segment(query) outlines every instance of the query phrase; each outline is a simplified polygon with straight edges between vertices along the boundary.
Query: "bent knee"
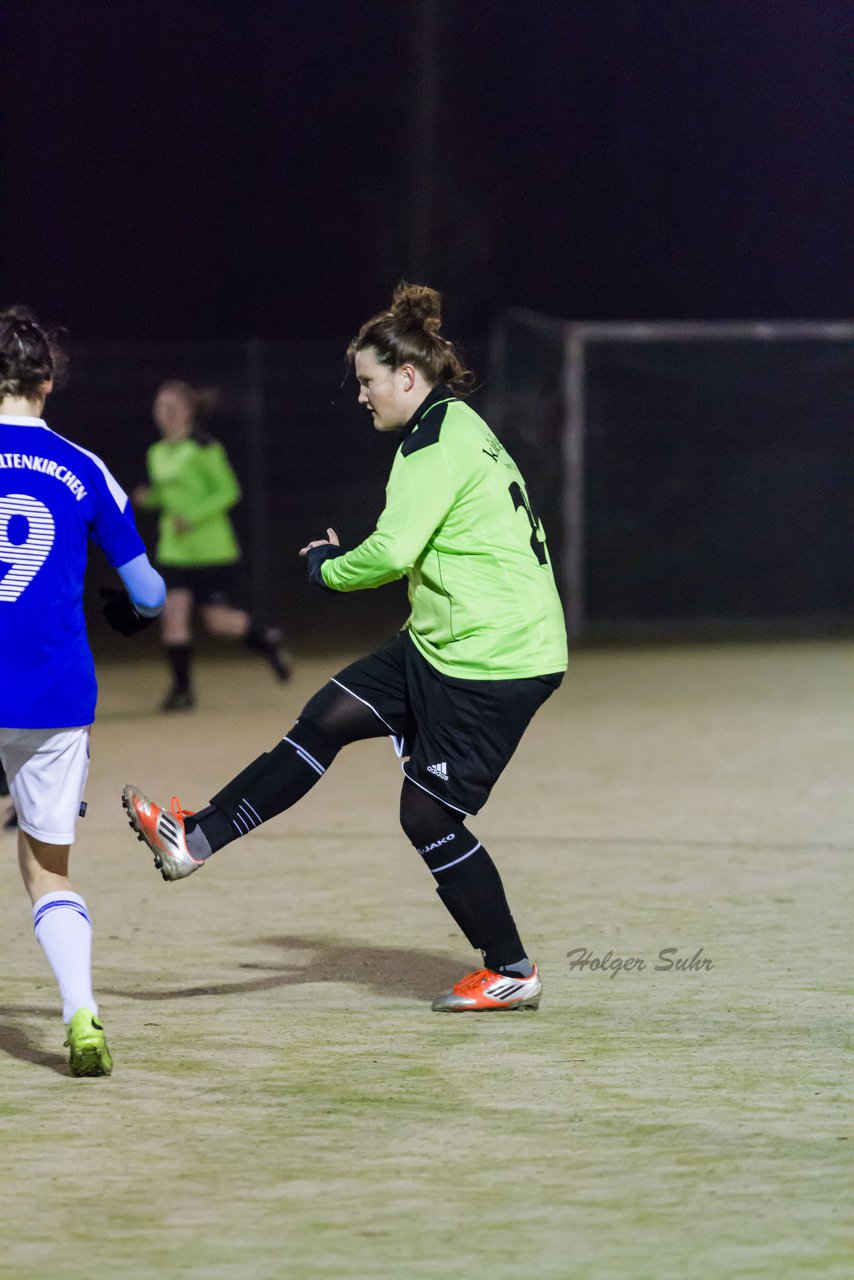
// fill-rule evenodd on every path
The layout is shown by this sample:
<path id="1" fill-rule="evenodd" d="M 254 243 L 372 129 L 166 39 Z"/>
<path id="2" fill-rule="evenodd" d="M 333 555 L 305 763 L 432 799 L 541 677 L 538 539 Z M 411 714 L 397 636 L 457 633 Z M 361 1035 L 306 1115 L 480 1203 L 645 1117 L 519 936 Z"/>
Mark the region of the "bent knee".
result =
<path id="1" fill-rule="evenodd" d="M 436 848 L 446 843 L 450 844 L 465 829 L 459 815 L 450 810 L 439 801 L 407 780 L 402 786 L 400 802 L 400 824 L 407 838 L 416 850 L 423 854 L 428 849 Z"/>

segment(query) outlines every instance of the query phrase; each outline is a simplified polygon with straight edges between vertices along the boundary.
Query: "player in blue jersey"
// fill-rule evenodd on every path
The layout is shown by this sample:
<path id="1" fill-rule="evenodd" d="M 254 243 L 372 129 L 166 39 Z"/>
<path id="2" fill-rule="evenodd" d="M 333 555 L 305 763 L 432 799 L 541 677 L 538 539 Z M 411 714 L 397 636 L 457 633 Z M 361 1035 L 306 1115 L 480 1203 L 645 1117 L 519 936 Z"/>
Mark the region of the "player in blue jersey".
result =
<path id="1" fill-rule="evenodd" d="M 33 904 L 35 931 L 60 987 L 72 1076 L 110 1075 L 112 1063 L 91 982 L 91 927 L 87 907 L 68 879 L 69 854 L 88 772 L 89 728 L 94 718 L 97 688 L 83 611 L 83 583 L 90 537 L 101 547 L 124 586 L 103 589 L 105 619 L 113 629 L 127 636 L 149 624 L 163 607 L 166 586 L 149 561 L 131 513 L 128 498 L 99 458 L 53 432 L 41 417 L 46 398 L 65 371 L 65 360 L 53 334 L 45 332 L 26 308 L 16 307 L 0 312 L 0 702 L 0 757 L 19 822 L 18 851 L 23 882 Z"/>

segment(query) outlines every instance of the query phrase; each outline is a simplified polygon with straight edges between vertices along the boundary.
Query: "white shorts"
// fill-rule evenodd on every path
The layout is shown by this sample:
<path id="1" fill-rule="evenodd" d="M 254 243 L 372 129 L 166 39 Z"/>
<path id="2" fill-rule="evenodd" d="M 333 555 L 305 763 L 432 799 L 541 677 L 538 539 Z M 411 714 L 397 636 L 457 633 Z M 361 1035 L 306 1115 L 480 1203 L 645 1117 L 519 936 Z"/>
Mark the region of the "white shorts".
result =
<path id="1" fill-rule="evenodd" d="M 89 761 L 89 726 L 60 729 L 0 729 L 0 755 L 21 830 L 47 844 L 66 845 L 74 842 L 76 821 L 88 775 Z"/>

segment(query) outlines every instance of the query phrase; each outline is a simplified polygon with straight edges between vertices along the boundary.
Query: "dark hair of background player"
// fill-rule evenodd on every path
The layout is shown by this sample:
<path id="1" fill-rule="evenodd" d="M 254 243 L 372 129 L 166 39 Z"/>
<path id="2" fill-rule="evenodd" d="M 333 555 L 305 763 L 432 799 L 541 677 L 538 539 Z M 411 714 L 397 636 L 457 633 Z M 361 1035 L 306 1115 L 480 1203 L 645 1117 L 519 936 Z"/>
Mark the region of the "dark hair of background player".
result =
<path id="1" fill-rule="evenodd" d="M 161 383 L 157 389 L 156 396 L 164 392 L 177 396 L 183 401 L 189 418 L 193 425 L 192 435 L 196 436 L 201 434 L 197 425 L 198 421 L 216 410 L 220 403 L 220 393 L 216 387 L 196 388 L 183 379 L 171 378 Z"/>

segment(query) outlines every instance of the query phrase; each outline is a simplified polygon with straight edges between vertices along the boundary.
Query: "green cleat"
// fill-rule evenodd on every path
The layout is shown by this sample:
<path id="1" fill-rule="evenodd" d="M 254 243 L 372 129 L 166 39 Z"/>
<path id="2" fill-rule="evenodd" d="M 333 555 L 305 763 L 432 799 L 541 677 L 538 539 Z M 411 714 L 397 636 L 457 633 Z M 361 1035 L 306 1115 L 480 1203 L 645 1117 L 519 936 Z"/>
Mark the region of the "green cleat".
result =
<path id="1" fill-rule="evenodd" d="M 90 1010 L 81 1007 L 73 1016 L 66 1028 L 67 1036 L 65 1043 L 70 1049 L 70 1072 L 72 1076 L 79 1077 L 107 1076 L 111 1074 L 113 1064 L 102 1025 L 98 1022 Z"/>

